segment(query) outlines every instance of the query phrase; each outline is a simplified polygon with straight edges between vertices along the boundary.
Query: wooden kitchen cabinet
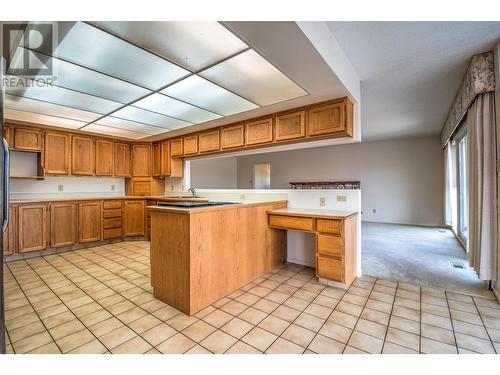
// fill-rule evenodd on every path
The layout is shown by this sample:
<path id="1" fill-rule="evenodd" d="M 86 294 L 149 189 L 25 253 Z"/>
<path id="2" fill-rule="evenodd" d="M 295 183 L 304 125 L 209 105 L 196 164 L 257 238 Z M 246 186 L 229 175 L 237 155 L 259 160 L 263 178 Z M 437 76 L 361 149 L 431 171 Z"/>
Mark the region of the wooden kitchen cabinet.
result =
<path id="1" fill-rule="evenodd" d="M 124 205 L 124 213 L 123 222 L 124 236 L 145 236 L 145 205 L 143 200 L 125 200 Z"/>
<path id="2" fill-rule="evenodd" d="M 131 153 L 131 149 L 130 144 L 126 143 L 118 142 L 114 142 L 114 176 L 119 177 L 131 177 L 131 165 L 130 161 Z"/>
<path id="3" fill-rule="evenodd" d="M 161 177 L 165 177 L 170 176 L 171 172 L 171 166 L 170 168 L 171 160 L 170 150 L 171 144 L 170 146 L 170 141 L 166 140 L 167 141 L 162 141 L 160 144 L 160 151 L 161 156 L 160 163 L 160 175 Z"/>
<path id="4" fill-rule="evenodd" d="M 55 248 L 75 245 L 77 242 L 77 228 L 78 224 L 77 209 L 77 204 L 74 202 L 65 202 L 63 203 L 52 203 L 49 205 L 50 221 L 50 247 Z"/>
<path id="5" fill-rule="evenodd" d="M 244 128 L 244 124 L 240 124 L 234 126 L 226 127 L 221 130 L 221 145 L 222 149 L 226 149 L 240 147 L 244 147 L 244 134 L 245 130 Z"/>
<path id="6" fill-rule="evenodd" d="M 153 164 L 152 169 L 152 175 L 155 177 L 160 177 L 161 175 L 161 146 L 160 142 L 154 142 L 152 146 L 152 160 Z"/>
<path id="7" fill-rule="evenodd" d="M 101 240 L 101 209 L 102 209 L 100 201 L 90 201 L 86 202 L 78 202 L 78 243 L 85 243 L 99 241 Z"/>
<path id="8" fill-rule="evenodd" d="M 41 130 L 37 129 L 18 128 L 14 128 L 14 140 L 13 149 L 23 151 L 41 151 L 43 147 L 43 134 Z"/>
<path id="9" fill-rule="evenodd" d="M 14 145 L 14 129 L 6 124 L 4 124 L 3 133 L 3 137 L 7 142 L 8 144 L 10 149 L 13 149 Z"/>
<path id="10" fill-rule="evenodd" d="M 170 177 L 175 177 L 182 178 L 183 176 L 184 166 L 184 162 L 182 158 L 171 158 L 170 161 Z"/>
<path id="11" fill-rule="evenodd" d="M 152 149 L 151 144 L 134 144 L 132 147 L 132 177 L 150 177 L 152 174 Z"/>
<path id="12" fill-rule="evenodd" d="M 289 113 L 281 114 L 276 117 L 276 135 L 275 137 L 277 141 L 282 141 L 301 138 L 305 137 L 306 133 L 306 117 L 305 110 Z"/>
<path id="13" fill-rule="evenodd" d="M 17 207 L 10 205 L 9 210 L 9 221 L 8 226 L 6 230 L 3 234 L 3 255 L 8 256 L 13 254 L 17 252 Z"/>
<path id="14" fill-rule="evenodd" d="M 70 141 L 70 137 L 68 134 L 45 131 L 44 154 L 44 159 L 45 173 L 52 175 L 70 175 L 70 152 L 71 148 Z"/>
<path id="15" fill-rule="evenodd" d="M 269 143 L 273 141 L 273 121 L 272 117 L 267 118 L 249 122 L 245 124 L 245 145 L 255 145 L 260 144 Z"/>
<path id="16" fill-rule="evenodd" d="M 171 155 L 172 157 L 177 156 L 182 156 L 183 154 L 183 139 L 181 138 L 177 138 L 179 139 L 174 139 L 170 141 L 171 145 Z"/>
<path id="17" fill-rule="evenodd" d="M 90 137 L 76 136 L 72 136 L 72 174 L 75 175 L 91 176 L 94 175 L 94 165 L 95 161 L 94 144 L 94 139 Z"/>
<path id="18" fill-rule="evenodd" d="M 199 152 L 201 153 L 205 152 L 216 151 L 220 149 L 220 133 L 218 128 L 217 130 L 213 131 L 204 132 L 199 134 Z"/>
<path id="19" fill-rule="evenodd" d="M 195 134 L 183 137 L 183 155 L 189 155 L 198 153 L 198 135 L 196 134 Z"/>
<path id="20" fill-rule="evenodd" d="M 98 176 L 113 176 L 114 168 L 114 146 L 112 141 L 97 139 L 95 145 L 95 174 Z"/>
<path id="21" fill-rule="evenodd" d="M 20 253 L 45 250 L 47 246 L 47 204 L 31 204 L 29 205 L 20 205 L 18 208 L 18 249 Z"/>
<path id="22" fill-rule="evenodd" d="M 324 105 L 314 106 L 308 110 L 308 127 L 307 134 L 310 136 L 318 136 L 339 133 L 339 135 L 352 135 L 352 103 L 347 98 Z"/>

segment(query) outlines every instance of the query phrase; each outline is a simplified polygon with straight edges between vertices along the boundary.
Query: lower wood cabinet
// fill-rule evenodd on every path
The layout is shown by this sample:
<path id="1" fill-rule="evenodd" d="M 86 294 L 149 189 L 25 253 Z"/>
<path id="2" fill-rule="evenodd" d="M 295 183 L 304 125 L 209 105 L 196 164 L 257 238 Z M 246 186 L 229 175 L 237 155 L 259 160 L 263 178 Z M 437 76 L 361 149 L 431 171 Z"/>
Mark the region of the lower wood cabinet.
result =
<path id="1" fill-rule="evenodd" d="M 100 241 L 102 236 L 101 217 L 101 210 L 102 208 L 101 201 L 91 201 L 87 202 L 82 202 L 78 203 L 78 243 L 86 243 L 91 242 Z"/>
<path id="2" fill-rule="evenodd" d="M 52 203 L 49 205 L 50 221 L 50 247 L 55 248 L 75 245 L 77 242 L 77 235 L 78 221 L 77 212 L 78 208 L 76 203 L 72 202 L 66 202 L 62 203 Z"/>
<path id="3" fill-rule="evenodd" d="M 3 252 L 4 256 L 8 256 L 14 254 L 17 250 L 17 207 L 13 206 L 9 206 L 9 219 L 8 226 L 6 230 L 3 234 Z"/>
<path id="4" fill-rule="evenodd" d="M 126 200 L 124 203 L 124 211 L 123 224 L 124 236 L 145 236 L 145 205 L 143 200 Z"/>
<path id="5" fill-rule="evenodd" d="M 40 251 L 46 249 L 47 245 L 47 204 L 32 204 L 28 205 L 22 205 L 18 207 L 18 251 L 22 253 L 34 251 Z"/>

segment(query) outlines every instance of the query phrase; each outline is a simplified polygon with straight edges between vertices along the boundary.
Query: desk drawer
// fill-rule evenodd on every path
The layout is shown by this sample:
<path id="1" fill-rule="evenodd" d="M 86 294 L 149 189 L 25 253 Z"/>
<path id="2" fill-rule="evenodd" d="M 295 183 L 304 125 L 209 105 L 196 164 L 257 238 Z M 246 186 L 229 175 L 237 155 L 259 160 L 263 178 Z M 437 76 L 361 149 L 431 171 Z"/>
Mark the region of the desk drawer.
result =
<path id="1" fill-rule="evenodd" d="M 118 238 L 122 237 L 122 228 L 120 227 L 121 228 L 104 229 L 103 234 L 103 238 L 105 239 Z"/>
<path id="2" fill-rule="evenodd" d="M 118 209 L 122 208 L 122 201 L 120 200 L 105 200 L 103 203 L 103 207 L 105 210 L 108 209 Z"/>
<path id="3" fill-rule="evenodd" d="M 280 215 L 269 215 L 269 225 L 275 227 L 279 227 L 285 229 L 293 229 L 305 231 L 313 231 L 313 227 L 314 227 L 312 218 L 304 217 L 300 217 Z"/>
<path id="4" fill-rule="evenodd" d="M 123 227 L 122 226 L 122 218 L 120 217 L 118 218 L 105 218 L 103 222 L 103 225 L 104 229 L 119 228 Z"/>
<path id="5" fill-rule="evenodd" d="M 103 218 L 113 218 L 122 217 L 122 209 L 110 209 L 106 210 L 103 210 Z"/>
<path id="6" fill-rule="evenodd" d="M 342 229 L 343 225 L 342 220 L 334 219 L 317 219 L 317 231 L 323 233 L 330 233 L 335 234 L 342 235 Z"/>
<path id="7" fill-rule="evenodd" d="M 317 242 L 317 247 L 318 255 L 325 255 L 331 257 L 335 257 L 339 258 L 343 257 L 344 253 L 344 242 L 342 238 L 334 236 L 318 234 L 316 238 Z"/>
<path id="8" fill-rule="evenodd" d="M 342 260 L 334 259 L 318 256 L 317 259 L 317 277 L 339 282 L 343 282 L 344 280 L 343 264 Z"/>

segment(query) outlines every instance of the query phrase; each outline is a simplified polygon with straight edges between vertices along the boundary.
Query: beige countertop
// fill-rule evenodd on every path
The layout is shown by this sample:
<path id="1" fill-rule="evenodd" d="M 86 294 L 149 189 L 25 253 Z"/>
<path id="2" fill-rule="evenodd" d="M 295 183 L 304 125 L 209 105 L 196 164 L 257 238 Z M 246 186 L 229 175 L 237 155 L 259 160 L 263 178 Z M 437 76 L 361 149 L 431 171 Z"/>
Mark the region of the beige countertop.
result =
<path id="1" fill-rule="evenodd" d="M 313 217 L 336 218 L 346 218 L 350 216 L 358 214 L 358 212 L 354 211 L 326 210 L 328 209 L 316 209 L 294 208 L 286 208 L 284 209 L 279 209 L 275 210 L 267 211 L 268 214 L 276 214 L 290 216 L 302 216 Z"/>
<path id="2" fill-rule="evenodd" d="M 271 200 L 273 201 L 251 202 L 232 202 L 236 204 L 220 205 L 209 206 L 195 207 L 179 207 L 157 206 L 148 206 L 149 211 L 155 211 L 186 214 L 205 212 L 210 211 L 223 210 L 227 210 L 233 208 L 249 207 L 256 206 L 273 204 L 282 203 L 287 203 L 287 200 Z"/>

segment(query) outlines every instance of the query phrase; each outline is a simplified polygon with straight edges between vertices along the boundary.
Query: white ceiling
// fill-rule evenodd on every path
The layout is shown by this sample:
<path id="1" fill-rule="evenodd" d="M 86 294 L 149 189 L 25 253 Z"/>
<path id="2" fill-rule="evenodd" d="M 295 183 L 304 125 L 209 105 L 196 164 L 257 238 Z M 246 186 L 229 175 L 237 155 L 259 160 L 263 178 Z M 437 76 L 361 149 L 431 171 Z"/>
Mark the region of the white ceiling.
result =
<path id="1" fill-rule="evenodd" d="M 472 55 L 491 50 L 496 42 L 500 40 L 500 22 L 326 22 L 361 79 L 361 120 L 363 141 L 434 134 L 439 134 L 449 112 Z"/>

